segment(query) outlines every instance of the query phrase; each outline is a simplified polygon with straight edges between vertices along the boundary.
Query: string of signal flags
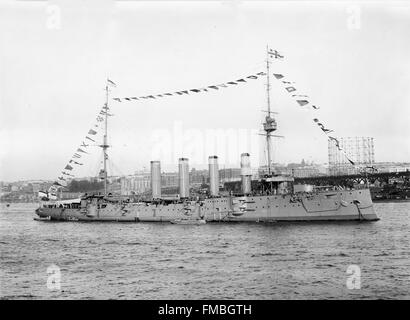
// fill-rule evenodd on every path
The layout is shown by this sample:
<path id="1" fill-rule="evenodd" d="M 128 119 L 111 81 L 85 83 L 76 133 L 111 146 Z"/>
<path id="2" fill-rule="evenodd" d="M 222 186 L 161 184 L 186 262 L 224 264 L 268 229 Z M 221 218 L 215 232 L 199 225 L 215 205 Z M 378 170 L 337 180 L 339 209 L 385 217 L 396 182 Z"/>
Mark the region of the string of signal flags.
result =
<path id="1" fill-rule="evenodd" d="M 297 89 L 294 85 L 294 82 L 285 80 L 285 75 L 277 73 L 273 73 L 274 78 L 282 83 L 287 93 L 289 93 L 293 99 L 295 99 L 297 103 L 300 107 L 309 107 L 313 110 L 319 110 L 320 108 L 313 104 L 308 100 L 308 96 L 304 94 L 297 94 Z M 316 117 L 311 120 L 321 129 L 321 130 L 327 137 L 329 141 L 331 141 L 336 147 L 346 158 L 350 164 L 355 165 L 354 161 L 351 159 L 343 149 L 338 139 L 330 134 L 335 131 L 328 128 L 326 128 L 322 121 L 321 121 Z"/>
<path id="2" fill-rule="evenodd" d="M 213 90 L 218 90 L 242 84 L 249 82 L 247 81 L 255 80 L 263 76 L 267 76 L 265 72 L 258 72 L 258 73 L 241 78 L 236 80 L 230 81 L 224 83 L 211 85 L 199 88 L 188 89 L 172 92 L 168 92 L 157 94 L 142 96 L 120 97 L 115 97 L 111 99 L 118 102 L 131 101 L 135 101 L 147 99 L 160 99 L 165 97 L 186 95 L 194 93 L 198 93 L 209 92 Z"/>
<path id="3" fill-rule="evenodd" d="M 262 77 L 268 75 L 262 71 L 255 74 L 250 75 L 234 80 L 218 84 L 215 84 L 203 87 L 183 90 L 171 92 L 165 92 L 156 94 L 141 96 L 117 97 L 112 98 L 113 100 L 118 102 L 131 101 L 135 101 L 149 99 L 158 99 L 171 96 L 178 96 L 187 95 L 191 93 L 198 93 L 209 92 L 213 90 L 218 90 L 246 83 L 249 81 L 260 79 Z M 276 59 L 282 59 L 284 58 L 277 50 L 268 49 L 268 57 Z"/>

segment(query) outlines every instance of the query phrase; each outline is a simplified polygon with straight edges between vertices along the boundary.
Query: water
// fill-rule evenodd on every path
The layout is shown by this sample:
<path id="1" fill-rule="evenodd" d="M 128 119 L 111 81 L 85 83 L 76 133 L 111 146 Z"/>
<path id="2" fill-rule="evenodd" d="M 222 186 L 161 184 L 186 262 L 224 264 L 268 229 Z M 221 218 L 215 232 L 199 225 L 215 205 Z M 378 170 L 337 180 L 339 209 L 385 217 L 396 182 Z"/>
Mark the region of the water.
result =
<path id="1" fill-rule="evenodd" d="M 354 299 L 358 298 L 373 299 L 410 299 L 410 202 L 376 203 L 375 208 L 381 220 L 377 222 L 365 223 L 349 222 L 339 223 L 237 224 L 209 224 L 201 226 L 161 224 L 50 222 L 33 221 L 35 204 L 12 204 L 8 209 L 2 203 L 0 213 L 0 297 L 4 299 L 242 299 Z M 59 266 L 61 274 L 61 291 L 47 289 L 47 268 L 51 265 Z M 361 289 L 352 290 L 347 288 L 346 281 L 349 276 L 346 272 L 349 265 L 358 265 L 361 271 Z"/>

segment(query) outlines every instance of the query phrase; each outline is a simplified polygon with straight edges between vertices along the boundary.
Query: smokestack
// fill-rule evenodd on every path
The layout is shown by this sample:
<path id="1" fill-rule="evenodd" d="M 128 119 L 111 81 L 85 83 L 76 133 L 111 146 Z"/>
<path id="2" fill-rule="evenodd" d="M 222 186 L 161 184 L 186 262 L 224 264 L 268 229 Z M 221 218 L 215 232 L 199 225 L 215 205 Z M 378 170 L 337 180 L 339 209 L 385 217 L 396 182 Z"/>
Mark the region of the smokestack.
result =
<path id="1" fill-rule="evenodd" d="M 210 195 L 213 196 L 218 196 L 219 192 L 219 174 L 218 161 L 218 157 L 216 156 L 209 156 L 209 167 L 210 187 Z"/>
<path id="2" fill-rule="evenodd" d="M 161 197 L 161 172 L 160 161 L 152 161 L 150 162 L 151 166 L 151 180 L 152 198 L 155 199 L 160 199 Z"/>
<path id="3" fill-rule="evenodd" d="M 241 156 L 241 168 L 242 188 L 242 193 L 246 195 L 251 193 L 251 175 L 252 177 L 250 162 L 250 157 L 249 153 L 242 153 Z"/>
<path id="4" fill-rule="evenodd" d="M 188 198 L 189 196 L 189 170 L 188 159 L 186 158 L 179 158 L 179 193 L 181 198 Z"/>

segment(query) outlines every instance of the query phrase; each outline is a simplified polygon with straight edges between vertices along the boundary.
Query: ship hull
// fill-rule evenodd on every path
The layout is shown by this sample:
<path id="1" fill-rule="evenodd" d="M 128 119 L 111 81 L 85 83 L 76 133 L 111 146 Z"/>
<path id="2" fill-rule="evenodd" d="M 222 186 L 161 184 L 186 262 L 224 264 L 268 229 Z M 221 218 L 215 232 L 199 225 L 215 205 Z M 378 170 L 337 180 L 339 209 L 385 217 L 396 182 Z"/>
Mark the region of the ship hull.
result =
<path id="1" fill-rule="evenodd" d="M 360 190 L 323 192 L 316 194 L 306 194 L 284 195 L 210 198 L 202 201 L 188 201 L 181 203 L 162 204 L 144 203 L 135 203 L 121 204 L 109 203 L 102 206 L 90 203 L 86 208 L 70 208 L 43 206 L 35 210 L 38 216 L 44 218 L 49 217 L 50 220 L 67 221 L 154 222 L 168 222 L 189 217 L 200 218 L 208 222 L 269 222 L 302 221 L 374 221 L 379 220 L 374 209 L 368 188 Z"/>

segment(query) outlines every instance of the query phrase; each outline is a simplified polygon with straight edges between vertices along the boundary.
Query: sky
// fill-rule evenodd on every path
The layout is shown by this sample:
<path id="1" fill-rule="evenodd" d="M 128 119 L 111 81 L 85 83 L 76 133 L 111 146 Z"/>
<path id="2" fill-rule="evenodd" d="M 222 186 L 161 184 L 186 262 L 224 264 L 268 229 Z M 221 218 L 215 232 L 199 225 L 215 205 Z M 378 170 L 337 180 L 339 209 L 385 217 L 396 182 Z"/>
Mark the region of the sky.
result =
<path id="1" fill-rule="evenodd" d="M 284 136 L 273 140 L 273 161 L 282 163 L 299 162 L 303 159 L 317 163 L 327 163 L 327 138 L 311 119 L 318 118 L 339 137 L 374 136 L 376 161 L 410 162 L 410 5 L 405 2 L 281 1 L 192 1 L 27 1 L 0 1 L 0 180 L 7 181 L 56 178 L 84 139 L 105 101 L 104 89 L 107 76 L 118 85 L 110 91 L 109 107 L 113 116 L 109 118 L 109 174 L 122 175 L 149 168 L 149 160 L 161 160 L 163 170 L 176 172 L 178 157 L 189 157 L 191 167 L 206 168 L 208 155 L 218 155 L 221 168 L 239 166 L 240 153 L 249 152 L 254 167 L 264 162 L 263 137 L 258 135 L 266 108 L 266 78 L 261 78 L 215 91 L 149 100 L 118 103 L 112 97 L 142 96 L 202 87 L 238 79 L 265 70 L 266 45 L 284 54 L 284 59 L 272 61 L 271 72 L 283 74 L 320 109 L 301 108 L 290 96 L 279 81 L 272 79 L 271 101 L 278 124 L 277 135 Z M 89 146 L 81 159 L 83 166 L 76 166 L 72 172 L 77 177 L 96 175 L 101 165 L 101 150 L 96 146 Z M 95 139 L 101 140 L 101 129 Z"/>

